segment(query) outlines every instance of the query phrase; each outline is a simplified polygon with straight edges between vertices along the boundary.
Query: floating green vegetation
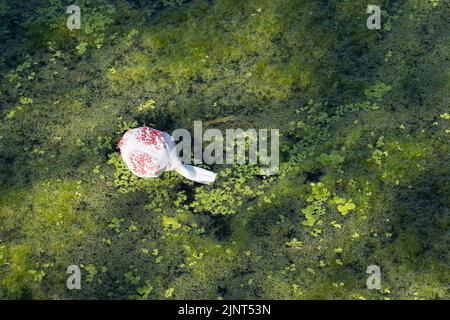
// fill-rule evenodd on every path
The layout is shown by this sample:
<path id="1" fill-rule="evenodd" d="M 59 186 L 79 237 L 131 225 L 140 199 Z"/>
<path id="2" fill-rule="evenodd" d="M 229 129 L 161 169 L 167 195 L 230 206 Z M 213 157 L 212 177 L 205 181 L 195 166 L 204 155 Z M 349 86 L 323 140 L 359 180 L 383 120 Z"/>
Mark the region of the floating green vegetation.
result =
<path id="1" fill-rule="evenodd" d="M 59 1 L 0 1 L 1 33 L 7 39 L 0 44 L 1 91 L 0 147 L 0 298 L 72 299 L 448 299 L 448 228 L 450 220 L 449 73 L 450 42 L 448 36 L 449 3 L 445 1 L 381 1 L 384 23 L 382 30 L 366 30 L 366 1 L 257 0 L 176 1 L 77 1 L 82 11 L 82 30 L 68 31 L 64 6 Z M 191 128 L 194 120 L 212 121 L 218 128 L 280 128 L 280 171 L 276 176 L 262 176 L 257 165 L 215 165 L 208 167 L 219 174 L 214 185 L 199 185 L 169 171 L 157 179 L 140 179 L 130 173 L 118 153 L 117 142 L 127 129 L 147 124 L 168 132 L 178 128 Z M 375 264 L 382 268 L 381 290 L 366 289 L 367 266 Z M 82 290 L 66 289 L 69 265 L 80 266 Z M 233 122 L 213 122 L 223 118 Z"/>

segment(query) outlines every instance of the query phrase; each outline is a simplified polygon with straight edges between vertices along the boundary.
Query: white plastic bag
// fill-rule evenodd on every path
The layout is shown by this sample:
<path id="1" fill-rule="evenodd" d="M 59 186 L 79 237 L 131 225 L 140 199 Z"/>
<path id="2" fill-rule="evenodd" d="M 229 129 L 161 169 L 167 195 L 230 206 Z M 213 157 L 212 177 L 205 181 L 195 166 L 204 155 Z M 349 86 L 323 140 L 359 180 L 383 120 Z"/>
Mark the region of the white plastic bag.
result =
<path id="1" fill-rule="evenodd" d="M 183 164 L 177 155 L 175 142 L 169 134 L 149 127 L 143 127 L 128 130 L 119 142 L 119 146 L 122 157 L 130 171 L 134 174 L 139 177 L 151 178 L 160 176 L 165 171 L 170 171 L 174 170 L 188 179 L 201 183 L 208 184 L 214 182 L 216 174 L 210 171 L 197 167 Z"/>

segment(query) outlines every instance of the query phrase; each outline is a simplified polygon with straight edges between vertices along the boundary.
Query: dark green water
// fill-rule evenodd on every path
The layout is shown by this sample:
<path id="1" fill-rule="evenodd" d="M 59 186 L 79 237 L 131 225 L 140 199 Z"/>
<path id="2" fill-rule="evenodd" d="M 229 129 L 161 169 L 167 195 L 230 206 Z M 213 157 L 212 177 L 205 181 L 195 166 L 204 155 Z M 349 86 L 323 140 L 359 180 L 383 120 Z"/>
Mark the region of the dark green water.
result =
<path id="1" fill-rule="evenodd" d="M 449 299 L 450 147 L 450 3 L 442 0 L 376 1 L 382 10 L 380 31 L 367 29 L 367 1 L 220 0 L 208 1 L 76 1 L 81 9 L 81 29 L 69 31 L 66 25 L 68 1 L 40 1 L 0 0 L 0 104 L 0 297 L 6 299 L 370 299 Z M 207 167 L 220 175 L 212 186 L 197 185 L 172 172 L 157 179 L 140 179 L 130 174 L 118 153 L 117 142 L 127 129 L 148 124 L 168 132 L 178 128 L 191 128 L 194 120 L 211 121 L 225 117 L 232 120 L 211 124 L 208 128 L 280 129 L 280 173 L 264 179 L 253 165 L 214 165 Z M 67 266 L 79 265 L 82 273 L 81 290 L 67 290 Z M 381 269 L 381 289 L 368 290 L 366 269 L 373 264 Z"/>

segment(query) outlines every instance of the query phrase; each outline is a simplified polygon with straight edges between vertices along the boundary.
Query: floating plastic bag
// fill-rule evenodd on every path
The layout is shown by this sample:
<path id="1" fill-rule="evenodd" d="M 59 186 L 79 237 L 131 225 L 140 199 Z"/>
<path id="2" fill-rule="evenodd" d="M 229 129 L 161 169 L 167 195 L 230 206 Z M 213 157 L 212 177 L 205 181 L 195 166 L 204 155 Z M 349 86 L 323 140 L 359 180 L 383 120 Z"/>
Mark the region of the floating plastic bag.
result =
<path id="1" fill-rule="evenodd" d="M 139 177 L 151 178 L 160 176 L 165 171 L 170 171 L 174 170 L 188 179 L 201 183 L 209 184 L 215 181 L 216 174 L 210 171 L 197 167 L 183 164 L 177 155 L 175 142 L 169 134 L 149 127 L 142 127 L 133 129 L 127 131 L 119 142 L 119 146 L 122 157 L 130 171 L 134 174 Z"/>

